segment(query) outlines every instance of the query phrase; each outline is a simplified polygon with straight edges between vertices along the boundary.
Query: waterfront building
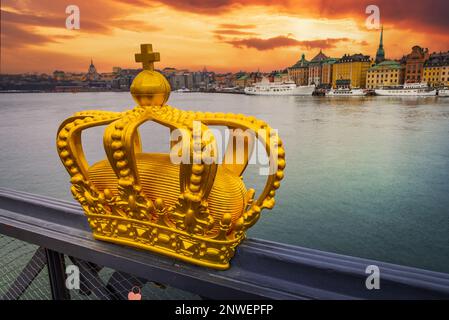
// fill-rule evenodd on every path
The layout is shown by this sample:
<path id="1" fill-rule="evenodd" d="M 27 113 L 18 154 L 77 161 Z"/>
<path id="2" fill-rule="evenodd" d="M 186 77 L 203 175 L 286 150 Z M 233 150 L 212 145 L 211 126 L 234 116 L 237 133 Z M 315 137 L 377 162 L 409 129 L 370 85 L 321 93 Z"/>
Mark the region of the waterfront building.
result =
<path id="1" fill-rule="evenodd" d="M 83 81 L 85 74 L 83 73 L 75 73 L 69 72 L 71 73 L 65 73 L 65 80 L 70 81 Z"/>
<path id="2" fill-rule="evenodd" d="M 290 79 L 300 86 L 308 85 L 308 77 L 309 73 L 308 69 L 309 61 L 306 60 L 304 54 L 302 54 L 301 59 L 288 69 L 288 75 Z"/>
<path id="3" fill-rule="evenodd" d="M 117 74 L 113 72 L 110 72 L 106 73 L 101 73 L 100 76 L 102 80 L 110 82 L 117 77 Z"/>
<path id="4" fill-rule="evenodd" d="M 60 70 L 55 70 L 53 73 L 53 79 L 57 81 L 61 81 L 65 80 L 65 72 Z"/>
<path id="5" fill-rule="evenodd" d="M 405 67 L 405 82 L 408 83 L 421 82 L 423 79 L 424 63 L 429 57 L 428 48 L 422 48 L 419 46 L 414 46 L 411 53 L 404 57 Z"/>
<path id="6" fill-rule="evenodd" d="M 321 83 L 321 86 L 325 86 L 328 87 L 332 85 L 332 70 L 333 64 L 339 59 L 333 58 L 326 58 L 322 63 Z"/>
<path id="7" fill-rule="evenodd" d="M 262 75 L 259 71 L 255 72 L 248 73 L 240 71 L 233 75 L 233 79 L 232 83 L 229 87 L 238 87 L 242 89 L 249 86 L 253 85 L 253 84 L 261 81 L 262 79 Z M 270 81 L 273 81 L 273 77 L 271 77 Z M 270 78 L 271 75 L 267 76 Z"/>
<path id="8" fill-rule="evenodd" d="M 53 77 L 45 74 L 38 74 L 36 73 L 32 74 L 29 73 L 25 74 L 0 74 L 0 91 L 17 90 L 22 90 L 29 91 L 27 90 L 44 91 L 49 91 L 53 90 L 56 82 Z"/>
<path id="9" fill-rule="evenodd" d="M 100 74 L 97 72 L 96 68 L 93 63 L 93 62 L 92 58 L 91 61 L 88 71 L 85 75 L 83 79 L 83 81 L 99 81 L 101 78 Z"/>
<path id="10" fill-rule="evenodd" d="M 162 70 L 162 73 L 166 78 L 170 84 L 171 90 L 188 89 L 192 89 L 193 83 L 193 77 L 191 73 L 187 70 L 185 69 L 180 70 L 173 68 L 166 68 Z"/>
<path id="11" fill-rule="evenodd" d="M 397 86 L 404 83 L 404 67 L 398 61 L 390 60 L 385 60 L 368 69 L 366 77 L 366 89 L 373 89 L 390 86 Z"/>
<path id="12" fill-rule="evenodd" d="M 201 71 L 192 73 L 193 79 L 193 88 L 194 90 L 205 91 L 209 90 L 212 86 L 212 84 L 214 77 L 214 73 L 212 72 L 208 72 L 206 68 L 205 68 Z"/>
<path id="13" fill-rule="evenodd" d="M 130 86 L 132 82 L 136 76 L 141 70 L 142 69 L 121 69 L 120 71 L 112 81 L 111 85 L 113 89 L 124 90 L 129 90 Z"/>
<path id="14" fill-rule="evenodd" d="M 186 89 L 200 91 L 208 90 L 212 87 L 212 83 L 214 75 L 214 72 L 208 72 L 205 68 L 201 71 L 196 72 L 192 72 L 188 70 L 178 70 L 174 68 L 164 68 L 161 72 L 166 78 L 169 82 L 172 90 Z"/>
<path id="15" fill-rule="evenodd" d="M 290 77 L 289 79 L 288 71 L 286 70 L 278 74 L 278 79 L 282 82 L 284 82 L 291 81 Z"/>
<path id="16" fill-rule="evenodd" d="M 383 26 L 382 26 L 379 45 L 378 49 L 376 53 L 375 64 L 368 69 L 366 76 L 366 89 L 375 89 L 385 87 L 397 86 L 404 83 L 404 76 L 405 66 L 398 61 L 385 59 L 385 52 L 383 46 Z"/>
<path id="17" fill-rule="evenodd" d="M 290 80 L 287 70 L 282 70 L 278 71 L 274 71 L 269 74 L 268 78 L 270 82 L 274 82 L 279 83 L 286 82 Z"/>
<path id="18" fill-rule="evenodd" d="M 324 54 L 323 55 L 322 50 L 320 50 L 320 51 L 310 62 L 308 66 L 308 85 L 312 85 L 313 84 L 317 86 L 321 84 L 322 71 L 322 67 L 323 63 L 328 57 Z"/>
<path id="19" fill-rule="evenodd" d="M 432 53 L 429 58 L 424 64 L 423 81 L 428 83 L 430 85 L 436 87 L 445 86 L 449 86 L 449 50 L 448 52 Z"/>
<path id="20" fill-rule="evenodd" d="M 236 87 L 243 88 L 244 88 L 250 85 L 251 84 L 250 77 L 246 73 L 236 78 L 235 82 L 234 82 Z"/>
<path id="21" fill-rule="evenodd" d="M 165 67 L 161 72 L 167 79 L 169 76 L 178 72 L 177 69 L 176 69 L 172 67 Z"/>
<path id="22" fill-rule="evenodd" d="M 193 75 L 186 70 L 181 70 L 175 74 L 171 77 L 169 79 L 171 87 L 172 90 L 187 89 L 191 90 L 193 86 Z"/>
<path id="23" fill-rule="evenodd" d="M 223 74 L 215 74 L 215 87 L 219 89 L 226 88 L 234 87 L 235 85 L 234 86 L 233 74 L 231 73 L 227 73 Z"/>
<path id="24" fill-rule="evenodd" d="M 372 62 L 369 56 L 360 54 L 349 55 L 345 54 L 344 56 L 333 64 L 332 73 L 332 85 L 334 88 L 341 87 L 345 87 L 349 86 L 355 88 L 365 88 L 366 84 L 366 76 L 367 72 L 370 67 Z"/>
<path id="25" fill-rule="evenodd" d="M 385 52 L 383 46 L 383 25 L 381 29 L 381 30 L 379 46 L 378 49 L 376 53 L 375 64 L 378 64 L 384 61 L 385 59 Z"/>

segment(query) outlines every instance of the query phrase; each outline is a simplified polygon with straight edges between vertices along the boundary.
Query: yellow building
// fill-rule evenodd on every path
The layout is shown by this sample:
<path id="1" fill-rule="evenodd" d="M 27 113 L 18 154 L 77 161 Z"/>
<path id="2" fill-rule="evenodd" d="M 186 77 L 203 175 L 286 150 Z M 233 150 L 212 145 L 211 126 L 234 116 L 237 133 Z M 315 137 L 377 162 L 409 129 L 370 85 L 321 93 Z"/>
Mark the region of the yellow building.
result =
<path id="1" fill-rule="evenodd" d="M 371 60 L 369 56 L 360 54 L 356 54 L 352 55 L 344 55 L 343 57 L 333 64 L 332 71 L 332 85 L 334 88 L 342 86 L 349 86 L 353 88 L 365 88 L 366 84 L 366 76 L 367 72 L 371 65 Z"/>
<path id="2" fill-rule="evenodd" d="M 308 70 L 309 61 L 306 60 L 304 55 L 303 53 L 301 59 L 288 69 L 288 75 L 290 79 L 294 81 L 297 85 L 301 86 L 308 85 L 308 80 L 309 68 Z"/>
<path id="3" fill-rule="evenodd" d="M 391 86 L 397 86 L 404 83 L 404 68 L 399 62 L 391 60 L 385 60 L 375 65 L 368 69 L 366 77 L 366 89 L 374 89 L 382 87 Z"/>
<path id="4" fill-rule="evenodd" d="M 251 85 L 252 83 L 251 79 L 247 74 L 243 74 L 234 81 L 235 85 L 236 86 L 240 88 L 244 88 Z"/>
<path id="5" fill-rule="evenodd" d="M 286 82 L 290 80 L 290 77 L 288 73 L 278 72 L 280 73 L 275 73 L 275 74 L 269 77 L 271 82 L 281 83 Z"/>
<path id="6" fill-rule="evenodd" d="M 444 86 L 449 86 L 449 51 L 444 53 L 435 53 L 431 54 L 428 60 L 424 63 L 423 81 L 428 83 L 430 85 L 435 87 Z"/>

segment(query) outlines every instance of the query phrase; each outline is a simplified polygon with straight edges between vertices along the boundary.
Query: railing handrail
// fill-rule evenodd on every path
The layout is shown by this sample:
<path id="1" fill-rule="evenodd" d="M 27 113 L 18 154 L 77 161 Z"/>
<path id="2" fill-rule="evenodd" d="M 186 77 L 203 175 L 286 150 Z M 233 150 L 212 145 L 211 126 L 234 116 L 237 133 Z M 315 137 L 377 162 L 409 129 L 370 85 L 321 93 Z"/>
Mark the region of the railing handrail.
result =
<path id="1" fill-rule="evenodd" d="M 245 298 L 300 299 L 426 299 L 449 298 L 449 274 L 442 273 L 377 261 L 348 256 L 258 239 L 247 239 L 239 247 L 229 270 L 220 271 L 199 267 L 145 251 L 94 240 L 83 212 L 77 203 L 52 198 L 4 188 L 0 188 L 0 233 L 53 250 L 150 280 L 162 283 L 213 299 L 227 298 L 232 299 Z M 377 265 L 380 270 L 380 290 L 368 290 L 365 285 L 367 275 L 365 271 L 368 265 Z"/>

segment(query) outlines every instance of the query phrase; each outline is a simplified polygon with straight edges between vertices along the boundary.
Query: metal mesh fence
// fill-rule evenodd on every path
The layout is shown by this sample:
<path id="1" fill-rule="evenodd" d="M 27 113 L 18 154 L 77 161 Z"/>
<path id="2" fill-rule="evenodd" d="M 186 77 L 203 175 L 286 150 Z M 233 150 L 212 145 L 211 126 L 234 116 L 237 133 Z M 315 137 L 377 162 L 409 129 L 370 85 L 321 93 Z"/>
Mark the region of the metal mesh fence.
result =
<path id="1" fill-rule="evenodd" d="M 134 292 L 131 297 L 141 293 L 141 298 L 151 300 L 174 299 L 184 300 L 189 299 L 200 299 L 200 297 L 185 291 L 155 283 L 148 279 L 143 279 L 105 267 L 64 255 L 65 266 L 74 265 L 78 267 L 80 278 L 80 288 L 69 290 L 70 298 L 74 300 L 104 300 L 127 299 L 130 292 Z M 52 298 L 46 258 L 44 249 L 20 240 L 2 235 L 0 235 L 0 299 L 9 299 L 45 300 Z"/>
<path id="2" fill-rule="evenodd" d="M 46 258 L 44 252 L 36 246 L 8 237 L 0 235 L 0 297 L 4 299 L 25 299 L 32 300 L 51 299 L 51 292 L 48 277 L 48 271 L 46 265 Z M 26 268 L 26 272 L 22 272 Z"/>

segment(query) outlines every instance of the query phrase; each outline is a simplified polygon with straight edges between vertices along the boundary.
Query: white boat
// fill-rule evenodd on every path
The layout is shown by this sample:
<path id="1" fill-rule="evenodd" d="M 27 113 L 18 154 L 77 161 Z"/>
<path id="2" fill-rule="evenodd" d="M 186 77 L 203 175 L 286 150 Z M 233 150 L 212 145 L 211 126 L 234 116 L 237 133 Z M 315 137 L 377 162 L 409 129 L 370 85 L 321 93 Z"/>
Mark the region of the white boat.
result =
<path id="1" fill-rule="evenodd" d="M 218 89 L 217 88 L 217 92 L 224 92 L 228 93 L 239 92 L 239 87 L 237 86 L 233 87 L 226 87 Z"/>
<path id="2" fill-rule="evenodd" d="M 438 92 L 438 96 L 445 97 L 449 97 L 449 88 L 442 88 L 444 89 L 439 89 Z"/>
<path id="3" fill-rule="evenodd" d="M 326 96 L 364 96 L 367 94 L 363 89 L 355 88 L 350 88 L 344 87 L 346 88 L 342 88 L 332 89 L 326 93 Z"/>
<path id="4" fill-rule="evenodd" d="M 192 91 L 187 88 L 182 88 L 175 91 L 176 92 L 185 93 L 188 92 Z"/>
<path id="5" fill-rule="evenodd" d="M 385 96 L 436 96 L 436 90 L 431 88 L 425 83 L 407 83 L 402 86 L 387 88 L 375 89 L 376 95 Z"/>
<path id="6" fill-rule="evenodd" d="M 293 81 L 277 82 L 270 82 L 267 78 L 263 78 L 261 82 L 256 83 L 252 86 L 245 87 L 244 93 L 250 95 L 312 95 L 315 89 L 315 85 L 303 86 L 297 86 Z"/>

